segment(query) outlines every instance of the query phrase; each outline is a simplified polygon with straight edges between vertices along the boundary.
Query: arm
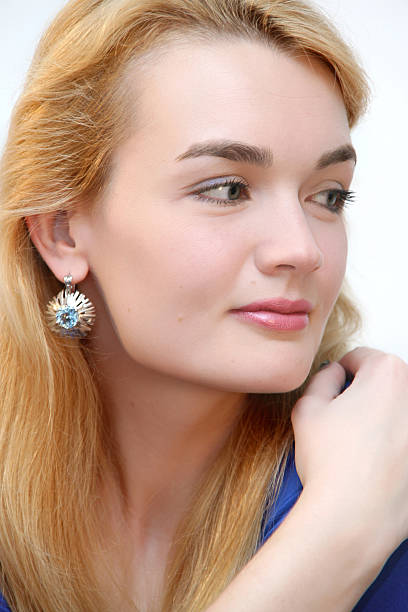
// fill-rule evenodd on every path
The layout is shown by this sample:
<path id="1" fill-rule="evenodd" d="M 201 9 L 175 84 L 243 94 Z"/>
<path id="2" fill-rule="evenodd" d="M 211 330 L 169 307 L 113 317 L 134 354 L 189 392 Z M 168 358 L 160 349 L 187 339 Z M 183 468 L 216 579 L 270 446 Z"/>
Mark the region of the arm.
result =
<path id="1" fill-rule="evenodd" d="M 378 561 L 379 554 L 368 545 L 363 533 L 359 536 L 343 526 L 339 530 L 334 520 L 330 501 L 326 508 L 305 490 L 284 522 L 210 608 L 209 612 L 349 612 L 380 571 L 382 563 Z"/>
<path id="2" fill-rule="evenodd" d="M 408 491 L 408 471 L 406 467 L 408 452 L 408 367 L 402 360 L 370 349 L 359 348 L 347 354 L 340 362 L 317 374 L 295 407 L 292 416 L 295 435 L 297 469 L 305 489 L 289 516 L 207 612 L 249 611 L 254 612 L 348 612 L 375 578 L 389 555 L 408 534 L 408 510 L 406 502 Z M 356 375 L 350 388 L 337 397 L 345 376 L 345 368 Z"/>

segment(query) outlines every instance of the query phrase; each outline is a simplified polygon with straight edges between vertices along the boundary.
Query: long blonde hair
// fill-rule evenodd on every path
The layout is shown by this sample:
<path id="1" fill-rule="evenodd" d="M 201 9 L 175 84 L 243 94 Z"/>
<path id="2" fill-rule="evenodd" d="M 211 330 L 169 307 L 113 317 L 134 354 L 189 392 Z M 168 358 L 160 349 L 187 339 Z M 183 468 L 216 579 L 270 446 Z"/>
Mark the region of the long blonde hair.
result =
<path id="1" fill-rule="evenodd" d="M 31 243 L 24 220 L 26 216 L 69 209 L 80 201 L 93 200 L 106 184 L 112 151 L 125 136 L 127 96 L 124 87 L 126 68 L 131 61 L 141 62 L 157 46 L 192 35 L 210 39 L 225 36 L 261 40 L 288 54 L 309 54 L 327 64 L 340 85 L 351 128 L 366 108 L 368 90 L 364 73 L 339 35 L 320 13 L 299 0 L 71 0 L 57 17 L 39 44 L 22 95 L 14 110 L 1 170 L 0 281 L 0 558 L 3 592 L 15 612 L 78 612 L 112 610 L 100 593 L 93 555 L 98 554 L 101 531 L 96 510 L 102 474 L 112 461 L 107 445 L 101 401 L 83 341 L 54 337 L 45 325 L 43 307 L 60 286 Z M 290 419 L 291 409 L 306 383 L 299 390 L 284 394 L 248 395 L 246 411 L 199 490 L 176 541 L 169 565 L 163 611 L 201 611 L 218 595 L 256 551 L 266 498 L 280 486 L 283 464 L 293 441 Z M 359 314 L 343 288 L 331 314 L 310 374 L 323 359 L 337 359 L 347 350 L 349 338 L 359 327 Z"/>

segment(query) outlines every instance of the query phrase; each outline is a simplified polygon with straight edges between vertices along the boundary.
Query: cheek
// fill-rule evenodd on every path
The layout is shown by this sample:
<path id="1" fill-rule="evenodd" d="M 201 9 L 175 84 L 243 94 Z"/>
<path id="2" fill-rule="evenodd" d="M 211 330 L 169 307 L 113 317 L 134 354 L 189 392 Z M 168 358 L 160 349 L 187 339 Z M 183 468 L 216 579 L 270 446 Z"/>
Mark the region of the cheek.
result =
<path id="1" fill-rule="evenodd" d="M 320 242 L 320 247 L 324 256 L 324 267 L 322 271 L 324 274 L 324 282 L 326 287 L 326 291 L 322 292 L 324 296 L 325 306 L 331 310 L 339 294 L 346 270 L 348 245 L 346 232 L 344 226 L 344 222 L 340 219 L 341 223 L 331 231 L 325 234 Z"/>
<path id="2" fill-rule="evenodd" d="M 157 219 L 139 219 L 137 223 L 111 223 L 105 233 L 106 240 L 94 260 L 93 270 L 104 293 L 104 298 L 116 335 L 125 351 L 133 360 L 148 367 L 183 377 L 189 377 L 192 371 L 201 372 L 214 360 L 214 347 L 221 351 L 220 344 L 226 347 L 219 335 L 220 331 L 219 323 L 223 321 L 226 312 L 235 305 L 228 299 L 233 293 L 241 263 L 237 257 L 243 248 L 224 231 L 215 232 L 212 224 L 205 224 L 199 218 L 183 222 L 174 217 L 169 220 L 162 216 Z M 171 357 L 169 361 L 169 346 Z"/>
<path id="3" fill-rule="evenodd" d="M 173 332 L 179 334 L 179 322 L 192 323 L 191 332 L 202 330 L 208 311 L 227 311 L 232 305 L 225 301 L 236 277 L 236 256 L 225 232 L 214 232 L 213 226 L 204 224 L 199 218 L 187 221 L 176 215 L 171 216 L 159 215 L 142 217 L 127 218 L 125 224 L 118 219 L 109 219 L 103 230 L 104 239 L 98 242 L 104 246 L 98 249 L 91 263 L 95 274 L 105 295 L 105 299 L 120 336 L 130 331 L 131 326 L 138 333 L 164 333 L 170 341 Z"/>

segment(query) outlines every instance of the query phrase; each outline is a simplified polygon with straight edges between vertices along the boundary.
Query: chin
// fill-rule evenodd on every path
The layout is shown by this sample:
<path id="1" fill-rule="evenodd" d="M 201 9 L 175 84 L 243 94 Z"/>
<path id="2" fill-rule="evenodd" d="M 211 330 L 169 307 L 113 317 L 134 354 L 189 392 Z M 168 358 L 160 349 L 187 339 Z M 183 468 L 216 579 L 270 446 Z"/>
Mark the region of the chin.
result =
<path id="1" fill-rule="evenodd" d="M 288 393 L 297 389 L 306 381 L 307 375 L 306 376 L 299 378 L 295 380 L 285 381 L 280 381 L 275 384 L 267 383 L 261 387 L 254 388 L 249 392 L 254 393 L 266 393 L 273 394 L 284 393 Z"/>
<path id="2" fill-rule="evenodd" d="M 287 393 L 295 390 L 301 386 L 306 380 L 310 372 L 310 368 L 301 367 L 288 371 L 276 371 L 267 375 L 246 378 L 243 375 L 238 381 L 232 379 L 228 382 L 224 379 L 222 387 L 226 390 L 243 393 L 260 394 L 266 394 Z"/>

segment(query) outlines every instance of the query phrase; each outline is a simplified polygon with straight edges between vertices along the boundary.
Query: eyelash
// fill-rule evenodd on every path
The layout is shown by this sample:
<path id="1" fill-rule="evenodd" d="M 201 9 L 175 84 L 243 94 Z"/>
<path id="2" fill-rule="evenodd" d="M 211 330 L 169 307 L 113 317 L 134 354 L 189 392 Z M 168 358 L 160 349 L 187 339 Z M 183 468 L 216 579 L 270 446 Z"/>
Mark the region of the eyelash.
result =
<path id="1" fill-rule="evenodd" d="M 191 194 L 197 199 L 216 206 L 236 206 L 240 204 L 245 200 L 250 199 L 249 197 L 230 200 L 225 200 L 203 196 L 203 193 L 214 189 L 236 185 L 245 189 L 246 193 L 248 194 L 249 185 L 241 179 L 235 179 L 229 179 L 212 184 L 204 186 Z M 314 194 L 316 196 L 324 193 L 327 194 L 336 194 L 336 204 L 332 205 L 323 205 L 330 211 L 336 214 L 340 214 L 346 206 L 353 202 L 355 197 L 355 192 L 342 189 L 326 189 Z"/>
<path id="2" fill-rule="evenodd" d="M 206 185 L 201 188 L 193 193 L 194 197 L 200 200 L 208 203 L 212 203 L 221 206 L 235 206 L 241 203 L 243 199 L 233 200 L 225 200 L 214 198 L 209 197 L 201 195 L 203 193 L 218 188 L 222 187 L 226 187 L 236 185 L 243 188 L 248 192 L 249 185 L 241 179 L 233 178 L 218 182 L 208 185 Z M 244 199 L 250 199 L 248 197 Z"/>

